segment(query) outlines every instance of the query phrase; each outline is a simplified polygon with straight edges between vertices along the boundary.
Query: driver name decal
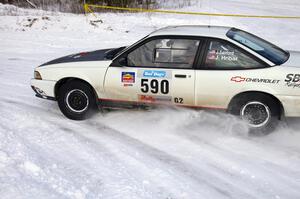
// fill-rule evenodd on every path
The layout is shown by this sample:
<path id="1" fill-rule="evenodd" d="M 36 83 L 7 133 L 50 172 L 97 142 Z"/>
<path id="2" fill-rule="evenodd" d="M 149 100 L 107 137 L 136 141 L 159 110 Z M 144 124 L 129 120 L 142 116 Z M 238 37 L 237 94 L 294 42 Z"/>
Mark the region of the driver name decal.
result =
<path id="1" fill-rule="evenodd" d="M 211 50 L 208 52 L 207 59 L 209 60 L 213 60 L 230 61 L 238 61 L 238 57 L 236 56 L 234 51 L 223 51 L 215 50 Z"/>

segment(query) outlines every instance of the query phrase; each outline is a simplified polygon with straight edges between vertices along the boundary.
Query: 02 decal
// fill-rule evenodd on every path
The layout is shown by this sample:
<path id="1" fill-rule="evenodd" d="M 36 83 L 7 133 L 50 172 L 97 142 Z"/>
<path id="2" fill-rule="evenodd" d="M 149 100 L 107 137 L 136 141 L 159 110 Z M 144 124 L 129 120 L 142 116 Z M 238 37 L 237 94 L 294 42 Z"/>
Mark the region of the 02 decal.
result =
<path id="1" fill-rule="evenodd" d="M 177 97 L 174 98 L 174 103 L 179 104 L 183 104 L 184 102 L 183 98 Z"/>

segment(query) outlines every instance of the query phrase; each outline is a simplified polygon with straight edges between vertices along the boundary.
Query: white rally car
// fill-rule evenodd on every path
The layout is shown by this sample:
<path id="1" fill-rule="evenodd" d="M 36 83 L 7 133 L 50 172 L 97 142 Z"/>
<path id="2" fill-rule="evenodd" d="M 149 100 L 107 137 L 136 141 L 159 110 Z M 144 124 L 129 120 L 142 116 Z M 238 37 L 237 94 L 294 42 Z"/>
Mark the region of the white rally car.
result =
<path id="1" fill-rule="evenodd" d="M 220 109 L 241 117 L 253 129 L 270 129 L 282 116 L 291 117 L 300 117 L 300 52 L 286 51 L 254 35 L 235 28 L 208 26 L 174 26 L 157 30 L 131 46 L 76 54 L 54 60 L 37 67 L 34 72 L 34 77 L 31 81 L 32 87 L 38 97 L 57 100 L 60 109 L 65 116 L 71 119 L 79 120 L 87 118 L 94 107 L 132 107 L 162 104 L 196 108 L 205 108 Z"/>

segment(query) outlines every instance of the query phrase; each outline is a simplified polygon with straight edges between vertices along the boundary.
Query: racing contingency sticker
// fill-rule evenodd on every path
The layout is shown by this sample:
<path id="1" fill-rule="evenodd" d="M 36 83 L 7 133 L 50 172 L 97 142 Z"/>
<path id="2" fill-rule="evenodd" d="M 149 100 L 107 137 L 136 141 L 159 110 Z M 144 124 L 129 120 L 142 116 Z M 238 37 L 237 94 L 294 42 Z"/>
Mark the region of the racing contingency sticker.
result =
<path id="1" fill-rule="evenodd" d="M 122 84 L 123 83 L 135 83 L 135 72 L 122 72 L 121 77 Z"/>

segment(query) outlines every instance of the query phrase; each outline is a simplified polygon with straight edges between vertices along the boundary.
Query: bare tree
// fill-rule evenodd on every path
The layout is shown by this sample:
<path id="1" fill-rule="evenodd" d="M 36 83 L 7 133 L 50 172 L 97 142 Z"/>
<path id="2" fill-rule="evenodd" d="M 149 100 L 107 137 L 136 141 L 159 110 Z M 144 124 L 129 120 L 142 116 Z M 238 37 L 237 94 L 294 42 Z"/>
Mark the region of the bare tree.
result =
<path id="1" fill-rule="evenodd" d="M 170 5 L 178 8 L 191 5 L 191 2 L 197 2 L 197 0 L 0 0 L 0 3 L 6 3 L 13 4 L 20 7 L 35 8 L 46 10 L 59 11 L 64 12 L 83 13 L 83 4 L 85 3 L 103 5 L 113 6 L 128 7 L 141 7 L 146 9 L 150 9 L 157 8 L 161 5 L 161 6 Z"/>

